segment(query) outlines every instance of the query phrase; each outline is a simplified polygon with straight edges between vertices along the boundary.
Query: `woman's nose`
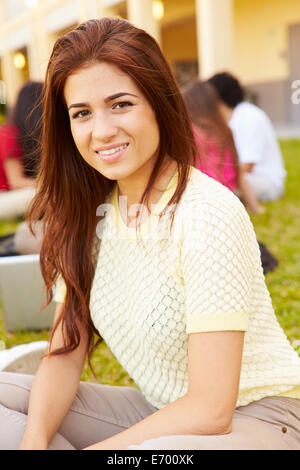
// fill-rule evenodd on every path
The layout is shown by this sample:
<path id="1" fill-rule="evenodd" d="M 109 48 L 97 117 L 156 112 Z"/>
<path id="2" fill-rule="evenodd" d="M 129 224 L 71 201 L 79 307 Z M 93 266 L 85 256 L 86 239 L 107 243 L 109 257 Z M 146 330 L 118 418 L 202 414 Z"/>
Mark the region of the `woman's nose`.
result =
<path id="1" fill-rule="evenodd" d="M 104 113 L 100 113 L 96 115 L 93 121 L 92 135 L 93 139 L 102 142 L 107 142 L 111 140 L 117 133 L 117 127 L 113 121 L 111 117 Z"/>

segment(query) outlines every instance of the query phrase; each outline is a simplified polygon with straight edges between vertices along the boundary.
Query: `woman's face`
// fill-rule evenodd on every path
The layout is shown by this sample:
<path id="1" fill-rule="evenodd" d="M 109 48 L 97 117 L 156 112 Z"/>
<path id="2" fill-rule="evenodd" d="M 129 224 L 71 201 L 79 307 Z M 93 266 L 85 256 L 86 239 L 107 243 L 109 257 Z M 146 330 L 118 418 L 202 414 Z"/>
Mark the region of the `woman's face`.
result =
<path id="1" fill-rule="evenodd" d="M 69 113 L 71 130 L 75 143 L 84 160 L 108 179 L 129 182 L 133 184 L 139 179 L 144 179 L 149 177 L 155 164 L 159 142 L 159 130 L 154 111 L 144 96 L 129 76 L 113 65 L 102 62 L 82 68 L 67 78 L 64 90 L 64 94 Z"/>

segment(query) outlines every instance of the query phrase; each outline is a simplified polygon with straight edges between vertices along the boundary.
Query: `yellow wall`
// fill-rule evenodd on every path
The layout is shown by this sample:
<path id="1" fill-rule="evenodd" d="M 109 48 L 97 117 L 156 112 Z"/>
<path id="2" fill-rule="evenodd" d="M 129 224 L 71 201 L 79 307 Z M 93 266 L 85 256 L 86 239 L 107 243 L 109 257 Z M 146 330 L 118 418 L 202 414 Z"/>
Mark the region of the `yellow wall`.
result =
<path id="1" fill-rule="evenodd" d="M 300 0 L 235 0 L 234 5 L 234 22 L 235 26 L 234 37 L 234 71 L 244 83 L 274 81 L 287 79 L 289 75 L 288 36 L 288 26 L 291 24 L 300 23 Z"/>
<path id="2" fill-rule="evenodd" d="M 195 0 L 186 0 L 182 1 L 176 0 L 164 0 L 164 16 L 161 22 L 161 46 L 165 56 L 169 63 L 173 64 L 177 62 L 195 61 L 198 57 L 197 46 L 197 37 L 195 11 Z"/>
<path id="3" fill-rule="evenodd" d="M 189 18 L 183 21 L 174 23 L 162 28 L 161 37 L 161 45 L 165 56 L 170 63 L 193 60 L 197 60 L 197 49 L 196 26 L 195 18 Z"/>
<path id="4" fill-rule="evenodd" d="M 181 19 L 195 15 L 195 0 L 163 0 L 164 6 L 164 10 L 165 14 L 162 20 L 162 25 L 165 25 L 171 22 L 177 21 Z"/>
<path id="5" fill-rule="evenodd" d="M 233 48 L 233 70 L 245 84 L 286 80 L 289 76 L 289 59 L 288 26 L 300 22 L 300 0 L 233 0 L 234 33 Z M 164 0 L 165 15 L 160 22 L 161 28 L 161 43 L 163 51 L 168 61 L 172 64 L 177 62 L 194 61 L 198 59 L 197 43 L 196 12 L 196 0 Z M 37 28 L 44 29 L 44 16 L 55 7 L 64 4 L 70 0 L 41 0 L 32 19 L 29 10 L 24 14 L 8 23 L 2 23 L 0 31 L 0 40 L 5 42 L 11 32 L 29 21 L 33 21 L 37 29 L 34 41 L 34 60 L 30 63 L 36 68 L 31 70 L 32 77 L 36 79 L 43 75 L 47 60 L 56 34 L 41 35 Z M 2 60 L 2 71 L 8 84 L 7 91 L 9 101 L 15 96 L 17 87 L 13 76 L 15 72 L 11 65 L 10 53 L 4 49 Z M 127 11 L 126 0 L 123 0 L 120 4 L 104 12 L 108 14 L 116 14 L 126 17 Z M 83 14 L 88 14 L 87 6 L 91 4 L 85 0 L 80 0 Z M 4 0 L 0 0 L 0 23 L 4 17 L 1 13 L 1 9 L 4 5 Z"/>

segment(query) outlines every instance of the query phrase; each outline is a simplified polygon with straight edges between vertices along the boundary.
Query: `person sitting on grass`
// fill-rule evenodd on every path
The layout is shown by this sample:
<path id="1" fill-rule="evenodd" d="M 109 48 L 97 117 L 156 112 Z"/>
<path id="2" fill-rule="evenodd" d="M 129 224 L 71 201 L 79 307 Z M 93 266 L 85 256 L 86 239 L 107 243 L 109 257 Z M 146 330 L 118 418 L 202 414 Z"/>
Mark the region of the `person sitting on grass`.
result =
<path id="1" fill-rule="evenodd" d="M 29 81 L 21 88 L 14 108 L 7 120 L 0 128 L 0 219 L 10 219 L 24 216 L 28 206 L 35 192 L 35 179 L 37 174 L 40 156 L 40 123 L 42 111 L 41 108 L 41 96 L 43 84 L 39 82 L 33 82 Z"/>
<path id="2" fill-rule="evenodd" d="M 190 120 L 181 94 L 168 64 L 155 40 L 146 32 L 117 17 L 86 21 L 56 41 L 48 66 L 46 78 L 42 159 L 37 192 L 30 211 L 30 220 L 34 223 L 43 215 L 45 234 L 41 250 L 41 266 L 49 297 L 55 284 L 57 309 L 47 352 L 35 376 L 6 372 L 0 373 L 0 448 L 39 449 L 297 449 L 300 444 L 300 359 L 288 341 L 276 318 L 262 272 L 259 249 L 249 215 L 238 198 L 224 186 L 191 166 L 197 154 Z M 95 332 L 102 338 L 138 387 L 120 387 L 80 381 L 86 355 L 90 359 L 95 346 Z"/>
<path id="3" fill-rule="evenodd" d="M 184 99 L 188 112 L 193 124 L 194 134 L 199 152 L 196 163 L 196 167 L 206 174 L 223 184 L 236 194 L 239 195 L 250 213 L 264 213 L 264 207 L 259 203 L 251 186 L 246 179 L 243 168 L 239 164 L 238 157 L 231 130 L 221 114 L 218 95 L 213 86 L 204 81 L 197 80 L 184 87 L 182 91 Z"/>
<path id="4" fill-rule="evenodd" d="M 217 93 L 212 85 L 204 81 L 197 80 L 184 87 L 182 91 L 184 99 L 188 112 L 193 124 L 193 130 L 198 152 L 195 166 L 203 172 L 221 183 L 240 197 L 246 207 L 248 212 L 258 214 L 265 213 L 265 208 L 259 202 L 252 188 L 245 175 L 243 168 L 239 164 L 238 157 L 231 130 L 224 119 L 220 109 L 219 101 Z M 262 242 L 258 241 L 259 245 L 263 269 L 265 274 L 277 268 L 278 264 L 277 260 Z"/>
<path id="5" fill-rule="evenodd" d="M 220 109 L 224 117 L 232 131 L 238 154 L 240 164 L 245 173 L 247 179 L 258 199 L 262 202 L 276 201 L 283 195 L 286 175 L 283 159 L 273 126 L 269 118 L 265 112 L 257 106 L 245 100 L 245 93 L 237 78 L 227 72 L 221 72 L 212 76 L 208 81 L 216 90 L 220 99 Z"/>

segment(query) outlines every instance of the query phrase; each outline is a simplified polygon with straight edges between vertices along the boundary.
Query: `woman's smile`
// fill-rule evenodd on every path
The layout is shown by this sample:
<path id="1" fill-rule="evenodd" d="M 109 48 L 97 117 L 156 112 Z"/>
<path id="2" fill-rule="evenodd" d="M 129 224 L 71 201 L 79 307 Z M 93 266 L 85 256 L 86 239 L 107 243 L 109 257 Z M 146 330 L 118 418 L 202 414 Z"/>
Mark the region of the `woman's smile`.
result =
<path id="1" fill-rule="evenodd" d="M 95 152 L 100 159 L 101 160 L 105 162 L 114 162 L 118 160 L 124 154 L 127 149 L 129 145 L 129 143 L 124 143 L 126 144 L 112 145 L 95 150 Z"/>

